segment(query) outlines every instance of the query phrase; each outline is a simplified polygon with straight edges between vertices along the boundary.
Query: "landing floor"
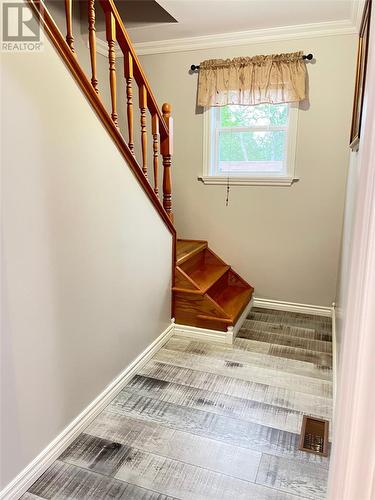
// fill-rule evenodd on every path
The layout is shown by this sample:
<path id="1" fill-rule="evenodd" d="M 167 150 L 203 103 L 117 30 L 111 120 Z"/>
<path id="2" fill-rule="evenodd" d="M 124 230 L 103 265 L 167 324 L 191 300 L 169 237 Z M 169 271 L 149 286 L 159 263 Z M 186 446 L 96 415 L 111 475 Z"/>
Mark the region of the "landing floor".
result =
<path id="1" fill-rule="evenodd" d="M 329 459 L 298 451 L 298 441 L 303 413 L 329 419 L 332 411 L 332 379 L 331 320 L 326 318 L 254 308 L 250 314 L 233 346 L 216 343 L 205 343 L 174 336 L 131 381 L 112 402 L 29 490 L 22 498 L 26 500 L 49 499 L 195 499 L 219 499 L 284 500 L 300 498 L 325 499 Z"/>

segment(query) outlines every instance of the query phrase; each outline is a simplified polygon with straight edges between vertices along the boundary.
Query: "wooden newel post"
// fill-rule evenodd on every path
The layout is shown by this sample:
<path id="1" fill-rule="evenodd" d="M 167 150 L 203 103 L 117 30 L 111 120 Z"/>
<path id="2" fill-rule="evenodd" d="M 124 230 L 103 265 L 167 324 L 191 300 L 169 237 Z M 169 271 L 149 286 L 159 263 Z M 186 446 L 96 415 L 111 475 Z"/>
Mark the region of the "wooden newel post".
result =
<path id="1" fill-rule="evenodd" d="M 169 131 L 169 135 L 162 138 L 161 143 L 161 152 L 163 159 L 163 165 L 164 169 L 163 176 L 163 206 L 172 222 L 173 222 L 172 204 L 172 189 L 171 166 L 171 160 L 173 152 L 173 119 L 171 116 L 171 105 L 167 103 L 163 103 L 162 109 L 163 117 Z"/>

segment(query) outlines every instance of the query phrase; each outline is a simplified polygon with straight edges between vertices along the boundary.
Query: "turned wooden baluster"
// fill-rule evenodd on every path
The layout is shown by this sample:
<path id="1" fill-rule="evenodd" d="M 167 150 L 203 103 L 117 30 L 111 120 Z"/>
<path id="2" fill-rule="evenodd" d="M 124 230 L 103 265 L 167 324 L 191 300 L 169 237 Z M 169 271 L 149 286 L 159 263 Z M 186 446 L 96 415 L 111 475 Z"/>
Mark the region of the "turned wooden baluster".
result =
<path id="1" fill-rule="evenodd" d="M 111 116 L 114 123 L 118 129 L 117 99 L 116 92 L 116 78 L 115 55 L 115 46 L 116 34 L 115 19 L 112 12 L 106 12 L 106 36 L 108 44 L 109 73 L 110 81 L 110 89 L 112 109 Z"/>
<path id="2" fill-rule="evenodd" d="M 89 41 L 90 55 L 92 74 L 91 82 L 94 89 L 98 95 L 98 82 L 97 78 L 96 55 L 96 38 L 95 15 L 95 0 L 88 0 L 88 23 Z"/>
<path id="3" fill-rule="evenodd" d="M 163 157 L 163 165 L 164 169 L 163 176 L 163 206 L 172 222 L 173 222 L 172 204 L 172 198 L 171 161 L 173 150 L 173 119 L 171 116 L 171 105 L 165 102 L 162 107 L 163 117 L 169 131 L 169 135 L 164 137 L 161 143 L 161 153 Z"/>
<path id="4" fill-rule="evenodd" d="M 124 74 L 126 81 L 127 107 L 127 111 L 128 131 L 129 139 L 128 146 L 134 156 L 134 150 L 133 127 L 133 110 L 132 89 L 133 67 L 133 60 L 132 56 L 129 51 L 124 57 Z"/>
<path id="5" fill-rule="evenodd" d="M 147 98 L 147 90 L 145 85 L 141 85 L 139 89 L 139 105 L 141 114 L 140 118 L 141 126 L 141 134 L 142 156 L 142 171 L 147 179 L 147 143 L 146 120 Z"/>
<path id="6" fill-rule="evenodd" d="M 157 114 L 152 115 L 152 124 L 153 146 L 153 163 L 154 185 L 154 191 L 157 196 L 158 196 L 158 147 L 159 125 L 159 118 Z"/>
<path id="7" fill-rule="evenodd" d="M 72 0 L 65 0 L 65 9 L 66 21 L 67 31 L 66 40 L 69 47 L 74 55 L 75 55 L 74 40 L 72 28 Z"/>

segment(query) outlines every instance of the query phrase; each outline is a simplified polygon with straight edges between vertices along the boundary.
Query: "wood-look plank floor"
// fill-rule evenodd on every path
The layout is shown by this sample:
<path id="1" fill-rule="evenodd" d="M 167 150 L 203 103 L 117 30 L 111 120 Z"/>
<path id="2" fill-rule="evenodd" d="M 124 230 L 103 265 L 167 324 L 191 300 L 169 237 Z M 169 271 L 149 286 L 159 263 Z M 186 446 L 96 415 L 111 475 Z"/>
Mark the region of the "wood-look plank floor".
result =
<path id="1" fill-rule="evenodd" d="M 302 416 L 306 414 L 330 420 L 332 415 L 332 374 L 331 323 L 329 318 L 253 308 L 233 346 L 174 337 L 141 369 L 103 412 L 97 417 L 21 499 L 26 500 L 49 499 L 129 499 L 155 500 L 184 499 L 198 500 L 213 499 L 290 500 L 300 498 L 325 499 L 329 458 L 298 451 L 298 445 Z"/>

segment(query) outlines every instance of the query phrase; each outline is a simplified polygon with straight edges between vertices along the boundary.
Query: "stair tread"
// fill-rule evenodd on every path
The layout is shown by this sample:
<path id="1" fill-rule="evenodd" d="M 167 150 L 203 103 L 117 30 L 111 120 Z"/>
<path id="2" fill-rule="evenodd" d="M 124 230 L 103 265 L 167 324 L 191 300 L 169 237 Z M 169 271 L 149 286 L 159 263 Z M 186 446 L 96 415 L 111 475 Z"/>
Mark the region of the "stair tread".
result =
<path id="1" fill-rule="evenodd" d="M 198 285 L 201 291 L 205 292 L 221 277 L 230 269 L 230 266 L 221 264 L 207 264 L 193 271 L 189 274 L 190 278 Z"/>
<path id="2" fill-rule="evenodd" d="M 206 248 L 207 248 L 207 241 L 199 240 L 177 240 L 176 249 L 176 262 L 178 266 L 185 262 L 193 256 L 200 252 Z"/>
<path id="3" fill-rule="evenodd" d="M 253 289 L 250 287 L 237 286 L 229 285 L 218 293 L 213 298 L 224 310 L 226 312 L 234 323 L 238 318 L 248 303 L 251 297 Z"/>

